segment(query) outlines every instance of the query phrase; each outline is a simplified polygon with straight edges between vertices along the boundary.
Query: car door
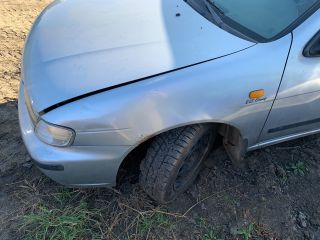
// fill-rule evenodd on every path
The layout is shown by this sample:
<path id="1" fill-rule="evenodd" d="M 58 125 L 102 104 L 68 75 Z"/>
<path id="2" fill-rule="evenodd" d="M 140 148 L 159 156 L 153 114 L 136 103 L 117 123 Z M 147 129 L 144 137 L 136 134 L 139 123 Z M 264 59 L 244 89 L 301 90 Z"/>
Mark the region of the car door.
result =
<path id="1" fill-rule="evenodd" d="M 320 9 L 292 32 L 292 44 L 283 76 L 277 95 L 270 113 L 259 139 L 260 146 L 267 145 L 310 134 L 320 132 L 320 31 Z"/>

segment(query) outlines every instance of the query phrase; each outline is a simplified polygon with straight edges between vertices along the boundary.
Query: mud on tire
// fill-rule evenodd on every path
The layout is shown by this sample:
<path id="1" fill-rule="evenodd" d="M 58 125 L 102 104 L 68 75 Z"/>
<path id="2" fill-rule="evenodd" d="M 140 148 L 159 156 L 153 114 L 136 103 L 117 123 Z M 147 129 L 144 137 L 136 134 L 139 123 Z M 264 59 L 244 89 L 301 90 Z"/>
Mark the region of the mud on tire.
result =
<path id="1" fill-rule="evenodd" d="M 199 124 L 175 129 L 165 133 L 161 134 L 154 139 L 149 148 L 146 155 L 141 164 L 140 168 L 141 172 L 139 181 L 141 186 L 147 194 L 155 200 L 161 203 L 167 203 L 174 200 L 180 194 L 186 190 L 190 186 L 197 176 L 202 166 L 203 161 L 209 154 L 215 138 L 215 131 L 213 126 L 208 124 Z"/>

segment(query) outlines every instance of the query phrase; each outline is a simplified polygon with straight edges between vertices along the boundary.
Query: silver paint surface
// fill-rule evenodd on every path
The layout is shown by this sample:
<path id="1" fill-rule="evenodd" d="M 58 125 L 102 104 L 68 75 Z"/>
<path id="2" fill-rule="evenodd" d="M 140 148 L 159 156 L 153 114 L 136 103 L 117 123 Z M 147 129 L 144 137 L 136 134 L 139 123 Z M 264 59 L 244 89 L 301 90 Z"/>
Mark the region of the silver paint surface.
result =
<path id="1" fill-rule="evenodd" d="M 246 48 L 255 44 L 236 37 L 220 29 L 204 18 L 182 0 L 125 0 L 117 1 L 95 0 L 68 0 L 66 1 L 56 1 L 43 12 L 34 25 L 27 42 L 24 55 L 24 78 L 33 107 L 38 112 L 59 102 L 93 91 L 175 69 L 199 62 L 223 56 Z M 179 18 L 175 15 L 180 12 Z"/>
<path id="2" fill-rule="evenodd" d="M 62 164 L 66 171 L 42 171 L 59 183 L 75 186 L 114 186 L 119 166 L 128 154 L 143 142 L 161 133 L 180 126 L 203 122 L 228 124 L 239 129 L 250 150 L 275 143 L 318 132 L 319 124 L 271 134 L 267 130 L 284 125 L 319 117 L 319 59 L 306 59 L 301 55 L 305 45 L 320 28 L 319 11 L 291 33 L 273 42 L 255 44 L 239 38 L 218 28 L 192 9 L 181 0 L 128 0 L 116 1 L 94 0 L 66 0 L 55 2 L 47 8 L 35 23 L 25 47 L 22 79 L 19 101 L 19 113 L 22 136 L 29 152 L 37 163 L 52 165 Z M 73 146 L 65 148 L 52 147 L 41 142 L 34 133 L 34 127 L 30 119 L 24 97 L 24 90 L 28 93 L 33 110 L 38 112 L 62 101 L 108 87 L 144 77 L 150 77 L 141 81 L 98 93 L 61 106 L 41 116 L 45 121 L 74 129 L 76 136 Z M 249 100 L 249 92 L 264 88 L 266 96 L 255 103 Z M 183 67 L 192 66 L 163 74 L 157 74 Z M 209 59 L 214 60 L 196 65 L 192 65 Z"/>

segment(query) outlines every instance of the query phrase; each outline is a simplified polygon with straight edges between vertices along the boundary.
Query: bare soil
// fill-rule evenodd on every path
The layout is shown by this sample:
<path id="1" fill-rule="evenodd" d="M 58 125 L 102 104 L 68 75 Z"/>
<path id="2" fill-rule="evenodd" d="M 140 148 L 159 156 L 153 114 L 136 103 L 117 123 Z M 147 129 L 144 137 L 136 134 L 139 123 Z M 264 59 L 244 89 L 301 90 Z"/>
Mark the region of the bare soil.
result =
<path id="1" fill-rule="evenodd" d="M 23 144 L 19 131 L 17 109 L 17 98 L 20 75 L 20 65 L 23 43 L 34 19 L 49 2 L 49 0 L 1 0 L 0 7 L 0 239 L 24 239 L 32 233 L 37 240 L 36 232 L 43 230 L 31 229 L 23 225 L 25 216 L 39 213 L 41 206 L 47 206 L 52 214 L 58 206 L 51 199 L 69 199 L 64 205 L 77 207 L 83 200 L 87 203 L 89 211 L 97 213 L 91 230 L 76 238 L 89 239 L 93 237 L 89 233 L 94 231 L 96 239 L 247 239 L 283 239 L 305 239 L 320 240 L 320 136 L 316 135 L 249 153 L 247 157 L 248 165 L 247 170 L 239 170 L 233 166 L 223 150 L 219 148 L 213 152 L 201 174 L 191 188 L 176 201 L 166 206 L 158 206 L 143 193 L 136 182 L 136 175 L 132 173 L 131 178 L 127 178 L 117 190 L 100 189 L 86 190 L 73 189 L 68 192 L 41 174 L 33 164 Z M 50 231 L 55 231 L 52 225 Z M 50 239 L 48 234 L 44 239 Z"/>

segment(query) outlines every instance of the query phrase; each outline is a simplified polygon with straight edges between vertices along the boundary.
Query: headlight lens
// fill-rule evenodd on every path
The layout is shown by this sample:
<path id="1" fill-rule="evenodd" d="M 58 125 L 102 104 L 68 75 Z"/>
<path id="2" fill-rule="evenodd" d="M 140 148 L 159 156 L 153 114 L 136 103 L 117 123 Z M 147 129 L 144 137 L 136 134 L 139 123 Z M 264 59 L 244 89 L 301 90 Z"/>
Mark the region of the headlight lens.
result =
<path id="1" fill-rule="evenodd" d="M 37 124 L 35 130 L 36 133 L 41 140 L 47 144 L 59 147 L 63 147 L 71 145 L 73 141 L 75 136 L 75 132 L 71 129 L 51 124 L 48 123 L 42 120 L 40 120 Z"/>
<path id="2" fill-rule="evenodd" d="M 25 101 L 29 115 L 30 116 L 32 121 L 34 125 L 38 122 L 39 117 L 38 113 L 37 113 L 33 110 L 31 102 L 27 91 L 26 92 L 26 88 L 24 88 Z"/>

